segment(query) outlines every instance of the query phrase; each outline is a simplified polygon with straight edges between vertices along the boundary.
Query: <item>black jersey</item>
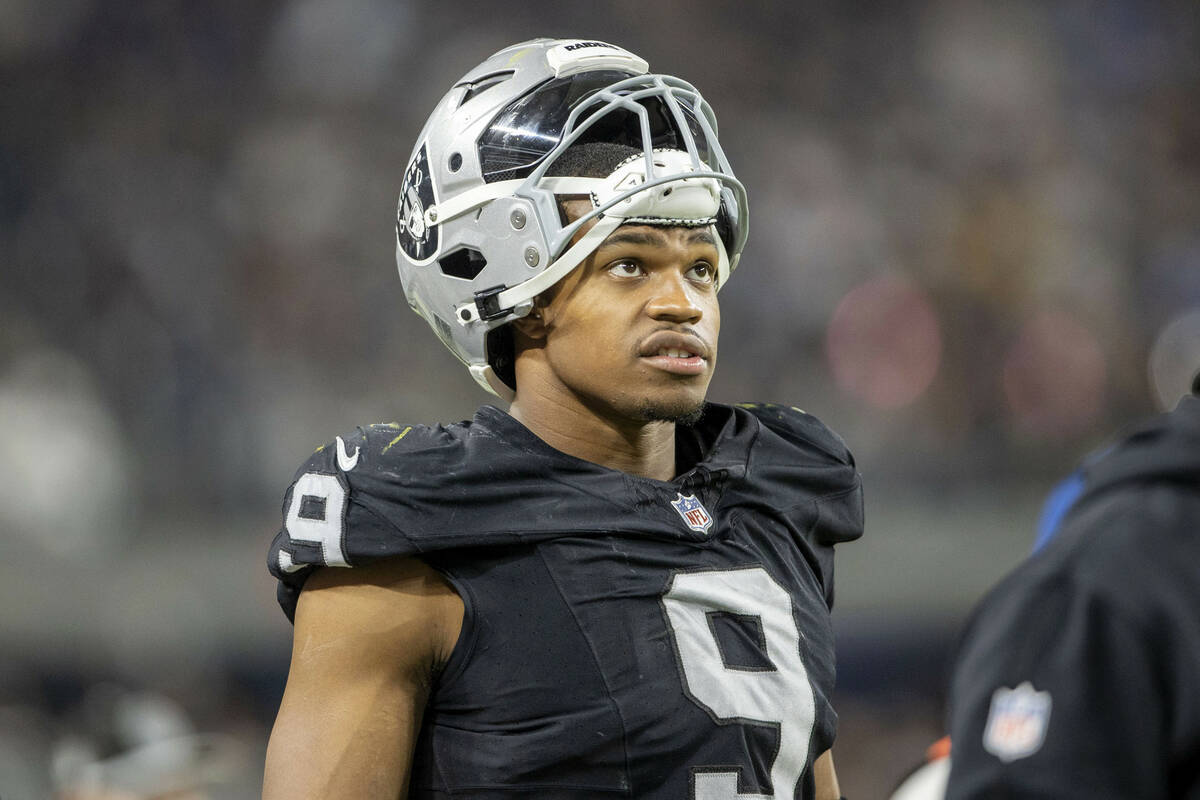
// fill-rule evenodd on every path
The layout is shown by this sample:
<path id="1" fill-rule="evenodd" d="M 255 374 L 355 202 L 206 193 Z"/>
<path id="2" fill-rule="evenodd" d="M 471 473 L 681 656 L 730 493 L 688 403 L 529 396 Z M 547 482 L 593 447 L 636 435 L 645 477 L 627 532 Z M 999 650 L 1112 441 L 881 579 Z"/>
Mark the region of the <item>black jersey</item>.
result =
<path id="1" fill-rule="evenodd" d="M 656 481 L 611 470 L 555 451 L 501 410 L 484 406 L 470 422 L 442 427 L 372 426 L 317 452 L 301 470 L 285 499 L 285 526 L 272 544 L 270 562 L 283 608 L 291 617 L 305 577 L 317 564 L 354 565 L 389 556 L 417 555 L 444 574 L 465 602 L 464 632 L 432 692 L 415 755 L 410 795 L 422 797 L 812 798 L 811 760 L 831 746 L 835 735 L 833 638 L 828 614 L 833 600 L 833 545 L 862 535 L 860 479 L 842 442 L 811 415 L 781 406 L 729 407 L 709 404 L 700 424 L 676 431 L 680 462 L 696 464 L 673 481 Z"/>
<path id="2" fill-rule="evenodd" d="M 955 669 L 950 698 L 950 724 L 953 752 L 948 798 L 1200 798 L 1200 396 L 1184 397 L 1176 410 L 1139 427 L 1113 447 L 1086 462 L 1077 475 L 1077 497 L 1050 540 L 985 598 L 972 616 Z"/>

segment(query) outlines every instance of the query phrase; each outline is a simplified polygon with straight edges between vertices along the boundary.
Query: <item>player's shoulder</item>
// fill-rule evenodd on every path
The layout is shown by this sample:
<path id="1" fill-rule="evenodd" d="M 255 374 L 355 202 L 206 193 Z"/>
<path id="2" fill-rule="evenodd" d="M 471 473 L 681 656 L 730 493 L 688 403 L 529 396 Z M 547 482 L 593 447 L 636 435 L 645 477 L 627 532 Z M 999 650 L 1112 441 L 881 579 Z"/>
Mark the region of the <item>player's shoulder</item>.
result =
<path id="1" fill-rule="evenodd" d="M 835 432 L 814 415 L 794 406 L 774 403 L 750 403 L 737 403 L 735 408 L 754 417 L 776 439 L 791 447 L 800 448 L 847 466 L 854 466 L 854 459 L 844 440 Z"/>
<path id="2" fill-rule="evenodd" d="M 441 425 L 408 424 L 389 422 L 361 425 L 318 446 L 296 471 L 295 479 L 308 473 L 341 474 L 361 479 L 382 476 L 402 480 L 407 475 L 429 475 L 431 470 L 442 470 L 455 461 L 462 459 L 466 440 L 469 436 L 470 422 Z"/>
<path id="3" fill-rule="evenodd" d="M 429 526 L 445 518 L 448 490 L 459 479 L 469 436 L 469 423 L 432 426 L 388 423 L 359 427 L 317 448 L 300 466 L 283 497 L 283 524 L 270 545 L 268 566 L 279 582 L 279 601 L 290 619 L 294 616 L 301 588 L 317 567 L 361 567 L 385 559 L 419 555 L 429 547 Z"/>

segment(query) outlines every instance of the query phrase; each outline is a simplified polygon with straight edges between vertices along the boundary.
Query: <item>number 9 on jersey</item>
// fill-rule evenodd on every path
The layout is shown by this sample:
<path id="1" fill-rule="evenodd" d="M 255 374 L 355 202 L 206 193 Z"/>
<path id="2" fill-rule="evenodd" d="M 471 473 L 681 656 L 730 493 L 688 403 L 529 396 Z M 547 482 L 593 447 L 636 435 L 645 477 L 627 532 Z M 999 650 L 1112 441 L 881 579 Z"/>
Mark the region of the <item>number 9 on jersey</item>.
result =
<path id="1" fill-rule="evenodd" d="M 771 768 L 772 795 L 738 794 L 738 772 L 698 766 L 694 769 L 694 800 L 791 800 L 806 766 L 815 717 L 814 694 L 800 654 L 799 637 L 788 593 L 761 567 L 675 574 L 662 597 L 688 696 L 721 723 L 773 725 L 779 728 L 779 749 Z M 709 619 L 714 612 L 754 617 L 761 623 L 767 657 L 774 668 L 749 670 L 726 666 Z"/>

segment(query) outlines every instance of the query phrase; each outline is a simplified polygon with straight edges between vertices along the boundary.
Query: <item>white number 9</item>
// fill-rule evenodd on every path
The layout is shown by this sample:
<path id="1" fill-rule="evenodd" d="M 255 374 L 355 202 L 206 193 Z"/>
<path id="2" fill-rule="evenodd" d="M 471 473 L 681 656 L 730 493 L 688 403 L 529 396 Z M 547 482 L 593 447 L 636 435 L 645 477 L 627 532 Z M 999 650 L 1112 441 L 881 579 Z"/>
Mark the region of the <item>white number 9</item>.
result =
<path id="1" fill-rule="evenodd" d="M 778 752 L 771 768 L 772 795 L 737 793 L 738 772 L 696 769 L 693 799 L 698 800 L 790 800 L 805 769 L 815 720 L 814 694 L 800 655 L 799 638 L 788 593 L 761 567 L 677 574 L 662 597 L 690 698 L 720 721 L 778 725 L 780 739 Z M 714 612 L 753 616 L 761 621 L 767 656 L 775 669 L 739 669 L 726 666 L 707 616 Z"/>
<path id="2" fill-rule="evenodd" d="M 349 566 L 343 546 L 345 522 L 344 518 L 347 493 L 335 475 L 318 473 L 305 473 L 295 482 L 285 519 L 284 527 L 291 542 L 320 545 L 323 564 L 330 566 Z M 285 550 L 281 549 L 278 554 L 279 566 L 285 572 L 297 572 L 302 566 L 293 563 L 291 555 Z"/>

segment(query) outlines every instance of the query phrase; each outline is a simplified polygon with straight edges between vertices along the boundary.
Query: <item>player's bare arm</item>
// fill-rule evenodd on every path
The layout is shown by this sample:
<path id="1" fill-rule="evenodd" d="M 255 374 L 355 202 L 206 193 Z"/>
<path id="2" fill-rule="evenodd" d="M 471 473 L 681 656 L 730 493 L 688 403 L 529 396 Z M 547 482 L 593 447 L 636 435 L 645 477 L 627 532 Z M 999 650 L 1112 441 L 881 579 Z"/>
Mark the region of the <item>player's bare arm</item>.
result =
<path id="1" fill-rule="evenodd" d="M 840 787 L 834 767 L 832 755 L 832 751 L 827 751 L 815 759 L 813 765 L 813 772 L 815 791 L 815 800 L 840 800 L 841 796 Z"/>
<path id="2" fill-rule="evenodd" d="M 395 559 L 351 570 L 324 568 L 309 578 L 297 606 L 293 652 L 287 686 L 268 748 L 263 795 L 266 800 L 340 797 L 396 799 L 406 791 L 413 747 L 432 680 L 456 643 L 463 618 L 463 603 L 436 572 L 417 559 Z"/>

